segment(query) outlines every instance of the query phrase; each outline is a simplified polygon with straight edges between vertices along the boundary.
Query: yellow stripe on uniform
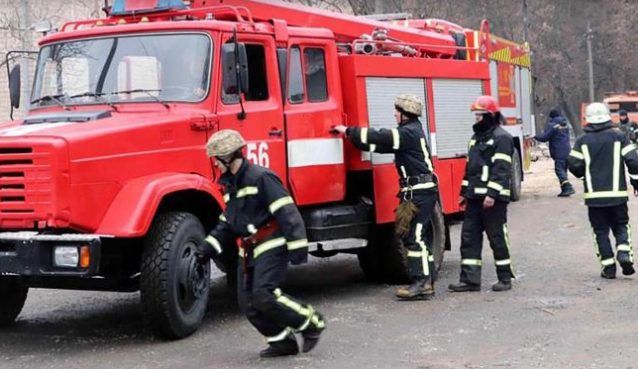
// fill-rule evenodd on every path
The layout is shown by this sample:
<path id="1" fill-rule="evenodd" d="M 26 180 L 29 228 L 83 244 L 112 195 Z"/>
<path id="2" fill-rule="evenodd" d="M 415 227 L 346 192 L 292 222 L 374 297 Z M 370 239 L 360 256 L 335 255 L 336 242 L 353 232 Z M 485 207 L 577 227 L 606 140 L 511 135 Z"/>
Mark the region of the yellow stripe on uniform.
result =
<path id="1" fill-rule="evenodd" d="M 500 153 L 495 153 L 492 158 L 492 162 L 494 162 L 497 160 L 502 160 L 507 162 L 511 164 L 512 160 L 511 156 L 506 154 Z"/>
<path id="2" fill-rule="evenodd" d="M 360 131 L 360 140 L 363 144 L 367 144 L 368 142 L 368 128 L 361 128 Z"/>
<path id="3" fill-rule="evenodd" d="M 205 241 L 211 245 L 216 251 L 219 254 L 223 253 L 222 252 L 222 248 L 219 242 L 216 238 L 211 235 L 210 235 L 205 238 Z"/>
<path id="4" fill-rule="evenodd" d="M 428 260 L 428 250 L 426 244 L 422 238 L 423 224 L 418 222 L 415 228 L 415 238 L 417 243 L 421 247 L 422 257 L 422 264 L 423 272 L 426 277 L 430 275 L 429 265 Z"/>
<path id="5" fill-rule="evenodd" d="M 290 334 L 293 333 L 291 329 L 287 327 L 283 331 L 278 334 L 274 336 L 268 337 L 266 337 L 266 342 L 268 343 L 272 343 L 282 341 Z"/>
<path id="6" fill-rule="evenodd" d="M 468 186 L 469 183 L 468 180 L 462 180 L 462 184 L 461 182 L 462 187 L 464 187 Z"/>
<path id="7" fill-rule="evenodd" d="M 287 249 L 290 251 L 299 249 L 304 248 L 308 246 L 308 240 L 306 239 L 302 239 L 298 240 L 292 241 L 287 242 Z"/>
<path id="8" fill-rule="evenodd" d="M 462 259 L 461 262 L 462 265 L 477 266 L 481 266 L 482 264 L 482 260 L 480 259 Z"/>
<path id="9" fill-rule="evenodd" d="M 611 189 L 615 192 L 619 191 L 620 185 L 620 177 L 621 161 L 620 163 L 621 157 L 621 142 L 614 142 L 613 157 L 613 180 L 612 184 L 613 188 Z"/>
<path id="10" fill-rule="evenodd" d="M 499 192 L 503 190 L 504 189 L 503 186 L 495 182 L 491 181 L 490 180 L 487 184 L 487 187 L 495 190 Z"/>
<path id="11" fill-rule="evenodd" d="M 426 165 L 430 172 L 434 171 L 433 170 L 433 166 L 427 149 L 425 138 L 421 138 L 420 140 L 421 146 L 423 152 L 424 158 Z"/>
<path id="12" fill-rule="evenodd" d="M 481 181 L 485 182 L 488 181 L 489 177 L 489 167 L 486 165 L 485 164 L 482 168 Z"/>
<path id="13" fill-rule="evenodd" d="M 269 210 L 271 214 L 275 214 L 278 210 L 287 205 L 294 204 L 293 198 L 289 196 L 285 196 L 273 202 L 269 205 Z"/>
<path id="14" fill-rule="evenodd" d="M 572 149 L 570 152 L 569 156 L 573 157 L 580 160 L 584 160 L 584 155 L 581 153 L 577 151 Z"/>
<path id="15" fill-rule="evenodd" d="M 586 197 L 588 192 L 592 192 L 593 191 L 591 174 L 590 168 L 591 160 L 588 147 L 586 145 L 582 145 L 581 150 L 583 154 L 586 168 L 585 175 L 586 188 L 585 191 L 585 199 Z"/>
<path id="16" fill-rule="evenodd" d="M 584 198 L 586 199 L 607 198 L 613 198 L 628 197 L 628 192 L 626 191 L 599 191 L 595 192 L 589 192 L 585 193 Z"/>
<path id="17" fill-rule="evenodd" d="M 265 252 L 266 252 L 275 248 L 280 247 L 286 244 L 286 241 L 284 237 L 280 237 L 265 242 L 261 244 L 254 248 L 253 255 L 255 259 Z"/>
<path id="18" fill-rule="evenodd" d="M 393 142 L 393 148 L 394 150 L 398 150 L 400 147 L 400 137 L 398 129 L 393 129 L 395 128 L 391 129 L 391 130 Z"/>
<path id="19" fill-rule="evenodd" d="M 602 260 L 601 261 L 601 265 L 606 266 L 614 265 L 615 263 L 615 262 L 614 258 L 610 258 Z"/>
<path id="20" fill-rule="evenodd" d="M 257 195 L 258 193 L 259 192 L 257 187 L 252 186 L 248 186 L 238 190 L 237 194 L 237 198 L 241 198 L 250 195 Z"/>
<path id="21" fill-rule="evenodd" d="M 631 152 L 637 149 L 638 149 L 638 147 L 637 145 L 632 143 L 624 147 L 621 152 L 622 156 L 625 156 Z"/>
<path id="22" fill-rule="evenodd" d="M 487 194 L 487 188 L 483 188 L 475 187 L 474 190 L 475 194 Z"/>

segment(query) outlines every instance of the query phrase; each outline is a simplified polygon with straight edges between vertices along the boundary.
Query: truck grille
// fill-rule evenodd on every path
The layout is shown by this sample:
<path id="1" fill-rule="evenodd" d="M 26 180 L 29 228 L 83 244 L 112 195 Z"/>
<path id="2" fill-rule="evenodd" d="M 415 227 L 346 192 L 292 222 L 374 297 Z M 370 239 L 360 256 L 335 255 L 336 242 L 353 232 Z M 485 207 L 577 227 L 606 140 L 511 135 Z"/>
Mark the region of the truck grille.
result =
<path id="1" fill-rule="evenodd" d="M 12 147 L 0 147 L 0 228 L 14 228 L 37 227 L 40 220 L 46 220 L 48 215 L 53 214 L 52 201 L 55 182 L 52 176 L 51 147 L 47 145 L 35 145 L 31 147 L 16 146 Z"/>

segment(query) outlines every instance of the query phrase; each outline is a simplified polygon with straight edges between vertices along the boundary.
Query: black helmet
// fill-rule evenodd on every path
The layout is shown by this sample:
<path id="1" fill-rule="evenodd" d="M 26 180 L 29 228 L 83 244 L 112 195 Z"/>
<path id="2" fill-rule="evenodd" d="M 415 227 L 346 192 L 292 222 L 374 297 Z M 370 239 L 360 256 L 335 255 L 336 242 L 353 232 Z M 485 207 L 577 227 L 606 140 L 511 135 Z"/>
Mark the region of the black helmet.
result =
<path id="1" fill-rule="evenodd" d="M 550 109 L 549 116 L 550 118 L 554 118 L 559 116 L 560 115 L 560 111 L 557 109 L 552 109 L 551 111 Z"/>
<path id="2" fill-rule="evenodd" d="M 620 109 L 618 113 L 619 113 L 619 116 L 627 116 L 627 111 L 623 109 Z"/>

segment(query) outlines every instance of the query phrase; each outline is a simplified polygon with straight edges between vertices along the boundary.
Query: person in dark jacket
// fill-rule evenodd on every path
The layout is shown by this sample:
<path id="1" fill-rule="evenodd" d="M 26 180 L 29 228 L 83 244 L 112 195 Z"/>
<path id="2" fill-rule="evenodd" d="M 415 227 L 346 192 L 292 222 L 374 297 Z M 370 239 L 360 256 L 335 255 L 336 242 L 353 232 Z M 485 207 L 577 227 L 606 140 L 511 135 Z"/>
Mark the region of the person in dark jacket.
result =
<path id="1" fill-rule="evenodd" d="M 372 152 L 395 154 L 395 164 L 400 180 L 400 204 L 396 211 L 397 220 L 395 229 L 398 236 L 402 238 L 403 243 L 408 250 L 408 261 L 412 284 L 398 289 L 395 295 L 401 299 L 427 299 L 434 295 L 433 275 L 434 271 L 434 257 L 432 251 L 432 241 L 427 231 L 434 208 L 438 200 L 438 190 L 433 171 L 433 167 L 423 125 L 418 118 L 422 113 L 422 102 L 416 95 L 402 94 L 395 99 L 395 117 L 398 128 L 376 130 L 372 128 L 336 126 L 335 130 L 342 133 L 359 149 Z"/>
<path id="2" fill-rule="evenodd" d="M 625 276 L 636 273 L 633 266 L 633 251 L 630 238 L 631 230 L 627 208 L 628 195 L 625 174 L 625 165 L 628 170 L 634 194 L 638 194 L 638 147 L 629 141 L 623 132 L 613 126 L 608 108 L 602 103 L 592 103 L 587 106 L 585 112 L 586 119 L 585 134 L 577 139 L 569 158 L 569 170 L 577 177 L 584 180 L 584 197 L 591 226 L 594 232 L 598 258 L 601 264 L 601 278 L 612 279 L 616 277 L 616 263 L 609 237 L 610 228 L 616 240 L 616 258 L 620 265 Z"/>
<path id="3" fill-rule="evenodd" d="M 511 265 L 509 246 L 509 236 L 507 224 L 507 208 L 510 196 L 511 165 L 514 145 L 512 136 L 500 126 L 501 116 L 498 104 L 492 96 L 480 96 L 470 108 L 475 114 L 474 134 L 469 143 L 466 168 L 461 190 L 459 203 L 465 210 L 461 234 L 461 263 L 460 282 L 448 285 L 451 292 L 480 291 L 481 280 L 483 232 L 487 234 L 494 256 L 498 281 L 492 287 L 492 291 L 506 291 L 512 288 L 511 280 L 514 276 Z"/>
<path id="4" fill-rule="evenodd" d="M 575 192 L 573 187 L 569 181 L 567 172 L 568 166 L 567 162 L 570 150 L 569 124 L 566 118 L 562 116 L 558 110 L 554 109 L 549 112 L 550 119 L 545 127 L 543 133 L 535 136 L 535 139 L 541 142 L 549 142 L 550 154 L 554 162 L 555 172 L 560 184 L 561 192 L 557 195 L 560 197 L 567 197 L 573 195 Z"/>
<path id="5" fill-rule="evenodd" d="M 619 117 L 619 121 L 618 126 L 625 134 L 627 138 L 630 142 L 636 142 L 638 134 L 638 123 L 629 120 L 627 111 L 623 109 L 618 111 Z"/>
<path id="6" fill-rule="evenodd" d="M 277 175 L 265 168 L 249 163 L 243 156 L 241 150 L 246 145 L 240 134 L 233 130 L 222 130 L 212 135 L 207 144 L 208 157 L 215 157 L 215 163 L 221 172 L 220 183 L 223 187 L 226 207 L 216 226 L 198 246 L 197 255 L 200 262 L 207 263 L 211 257 L 219 256 L 223 250 L 232 250 L 237 238 L 241 238 L 240 259 L 238 270 L 238 299 L 240 307 L 249 320 L 266 339 L 269 346 L 259 354 L 263 357 L 271 357 L 297 354 L 299 350 L 294 333 L 301 333 L 303 340 L 303 353 L 314 349 L 325 326 L 324 318 L 311 306 L 303 303 L 283 293 L 281 287 L 284 280 L 288 263 L 299 264 L 307 262 L 307 241 L 305 227 L 299 211 Z"/>

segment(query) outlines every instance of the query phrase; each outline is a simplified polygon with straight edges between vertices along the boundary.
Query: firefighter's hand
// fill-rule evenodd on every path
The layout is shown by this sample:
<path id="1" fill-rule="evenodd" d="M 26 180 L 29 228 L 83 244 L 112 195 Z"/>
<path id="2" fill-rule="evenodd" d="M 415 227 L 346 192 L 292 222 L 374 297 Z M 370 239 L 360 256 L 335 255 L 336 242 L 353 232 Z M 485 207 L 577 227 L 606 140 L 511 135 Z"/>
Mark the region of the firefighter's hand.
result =
<path id="1" fill-rule="evenodd" d="M 460 196 L 458 202 L 459 207 L 461 211 L 465 211 L 466 205 L 466 198 L 464 196 Z"/>
<path id="2" fill-rule="evenodd" d="M 337 125 L 333 127 L 332 126 L 332 131 L 334 131 L 338 133 L 345 134 L 348 127 L 347 127 L 344 125 Z"/>
<path id="3" fill-rule="evenodd" d="M 634 187 L 634 191 L 632 192 L 634 192 L 634 196 L 637 197 L 638 197 L 638 188 Z"/>
<path id="4" fill-rule="evenodd" d="M 495 199 L 489 196 L 486 196 L 483 203 L 483 208 L 488 209 L 493 207 L 495 203 Z"/>
<path id="5" fill-rule="evenodd" d="M 205 264 L 213 257 L 218 255 L 218 254 L 212 245 L 204 239 L 198 243 L 195 253 L 197 260 L 200 264 Z"/>

